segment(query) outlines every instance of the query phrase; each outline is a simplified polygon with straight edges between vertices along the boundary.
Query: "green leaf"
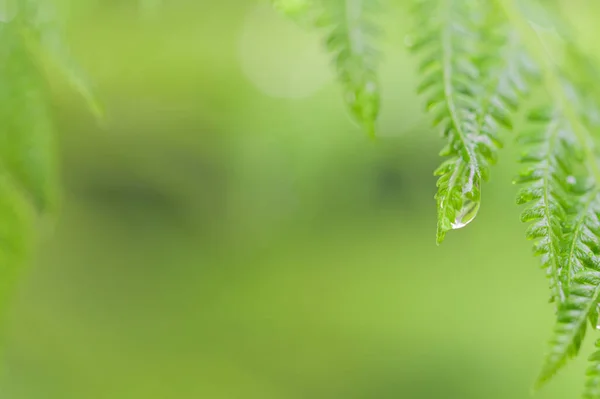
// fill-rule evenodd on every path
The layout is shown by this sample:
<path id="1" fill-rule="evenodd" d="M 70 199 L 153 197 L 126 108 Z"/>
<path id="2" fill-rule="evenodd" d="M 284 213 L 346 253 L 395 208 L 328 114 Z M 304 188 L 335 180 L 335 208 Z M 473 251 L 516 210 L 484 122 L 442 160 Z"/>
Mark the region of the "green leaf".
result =
<path id="1" fill-rule="evenodd" d="M 418 70 L 422 78 L 418 91 L 427 97 L 427 110 L 433 114 L 434 124 L 442 126 L 443 136 L 448 143 L 440 155 L 449 157 L 435 173 L 440 177 L 437 183 L 438 190 L 436 196 L 438 214 L 437 243 L 441 243 L 449 230 L 463 227 L 474 219 L 479 208 L 482 182 L 488 179 L 490 166 L 496 162 L 498 149 L 502 146 L 500 135 L 501 129 L 512 127 L 512 115 L 527 87 L 526 59 L 516 38 L 504 34 L 508 29 L 503 20 L 497 18 L 497 11 L 491 3 L 447 0 L 423 0 L 416 3 L 413 11 L 417 19 L 417 34 L 407 39 L 409 47 L 415 52 L 423 54 Z"/>
<path id="2" fill-rule="evenodd" d="M 376 122 L 380 107 L 380 89 L 377 71 L 380 56 L 377 41 L 382 31 L 375 21 L 375 17 L 380 10 L 379 0 L 323 0 L 324 13 L 318 24 L 329 31 L 327 39 L 327 48 L 332 55 L 339 80 L 343 88 L 343 95 L 351 113 L 355 119 L 372 138 L 376 136 Z"/>
<path id="3" fill-rule="evenodd" d="M 586 269 L 595 268 L 597 263 L 596 254 L 600 252 L 600 221 L 599 217 L 600 211 L 600 201 L 599 192 L 597 187 L 589 188 L 581 188 L 573 187 L 577 190 L 586 190 L 576 200 L 572 200 L 572 205 L 569 211 L 571 215 L 566 222 L 564 238 L 565 247 L 563 257 L 560 262 L 561 278 L 567 288 L 570 286 L 572 277 L 576 274 Z M 576 179 L 572 176 L 572 185 L 576 185 Z"/>
<path id="4" fill-rule="evenodd" d="M 380 57 L 377 42 L 381 34 L 381 30 L 375 20 L 381 8 L 379 0 L 272 0 L 273 5 L 279 10 L 299 22 L 325 32 L 325 47 L 332 57 L 338 80 L 342 86 L 344 99 L 353 118 L 367 133 L 371 138 L 376 136 L 376 121 L 378 117 L 380 108 L 380 88 L 377 69 Z"/>
<path id="5" fill-rule="evenodd" d="M 600 340 L 597 340 L 595 344 L 596 350 L 593 354 L 589 356 L 588 360 L 590 363 L 586 372 L 586 379 L 583 397 L 583 399 L 600 399 Z"/>
<path id="6" fill-rule="evenodd" d="M 545 110 L 532 112 L 529 116 L 529 122 L 534 125 L 531 130 L 522 132 L 519 138 L 520 143 L 524 148 L 521 162 L 527 165 L 514 182 L 527 185 L 518 192 L 517 203 L 530 205 L 521 215 L 522 222 L 532 222 L 526 233 L 528 239 L 535 240 L 534 253 L 538 255 L 549 279 L 553 299 L 562 302 L 566 297 L 566 282 L 561 271 L 561 260 L 563 243 L 563 223 L 566 219 L 570 205 L 568 197 L 570 189 L 569 178 L 574 172 L 575 168 L 573 164 L 574 144 L 571 140 L 571 130 L 558 111 Z"/>
<path id="7" fill-rule="evenodd" d="M 578 352 L 586 331 L 587 320 L 590 313 L 596 311 L 596 307 L 600 298 L 600 272 L 595 270 L 585 270 L 575 276 L 567 300 L 560 304 L 557 313 L 557 321 L 553 338 L 550 343 L 548 354 L 537 383 L 538 386 L 549 380 L 566 362 L 569 357 L 575 356 Z"/>

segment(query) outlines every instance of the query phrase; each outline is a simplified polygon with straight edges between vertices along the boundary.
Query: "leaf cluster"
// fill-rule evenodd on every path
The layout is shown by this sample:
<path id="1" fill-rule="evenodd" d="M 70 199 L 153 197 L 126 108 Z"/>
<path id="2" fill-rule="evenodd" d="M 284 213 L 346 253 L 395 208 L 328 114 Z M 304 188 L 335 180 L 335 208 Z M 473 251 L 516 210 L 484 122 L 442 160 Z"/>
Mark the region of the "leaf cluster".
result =
<path id="1" fill-rule="evenodd" d="M 414 0 L 410 10 L 415 27 L 405 41 L 411 53 L 418 58 L 418 93 L 423 97 L 426 110 L 446 143 L 440 153 L 445 159 L 437 170 L 437 243 L 442 243 L 448 231 L 464 227 L 474 219 L 480 207 L 482 186 L 490 177 L 491 168 L 498 159 L 507 131 L 513 130 L 523 169 L 513 181 L 520 186 L 516 203 L 525 206 L 520 219 L 529 224 L 526 233 L 549 281 L 551 301 L 555 304 L 556 322 L 545 362 L 537 382 L 538 386 L 550 379 L 568 360 L 578 354 L 589 325 L 596 330 L 600 297 L 600 167 L 597 150 L 600 127 L 599 97 L 590 90 L 600 78 L 600 71 L 593 58 L 578 46 L 577 39 L 561 16 L 558 3 L 529 0 Z M 367 0 L 272 0 L 277 7 L 295 18 L 307 17 L 313 27 L 326 28 L 327 47 L 332 57 L 352 115 L 372 135 L 380 101 L 377 77 L 379 25 L 375 19 L 380 4 Z M 600 398 L 600 346 L 597 342 L 597 352 L 591 355 L 584 398 Z M 530 92 L 541 93 L 539 102 L 531 99 Z M 549 29 L 557 40 L 548 40 Z"/>

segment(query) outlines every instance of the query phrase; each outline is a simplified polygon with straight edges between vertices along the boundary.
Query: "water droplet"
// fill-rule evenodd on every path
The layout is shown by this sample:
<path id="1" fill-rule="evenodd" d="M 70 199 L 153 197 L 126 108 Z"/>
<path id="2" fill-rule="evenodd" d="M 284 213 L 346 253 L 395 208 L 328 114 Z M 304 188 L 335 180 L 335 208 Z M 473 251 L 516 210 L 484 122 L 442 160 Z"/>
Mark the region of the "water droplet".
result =
<path id="1" fill-rule="evenodd" d="M 468 198 L 464 198 L 463 203 L 461 210 L 457 212 L 455 221 L 451 225 L 452 229 L 458 229 L 462 228 L 474 220 L 479 210 L 480 206 L 480 200 L 475 201 Z"/>
<path id="2" fill-rule="evenodd" d="M 566 180 L 567 180 L 567 183 L 571 185 L 575 185 L 576 183 L 576 178 L 574 176 L 570 175 L 571 176 L 568 176 Z"/>
<path id="3" fill-rule="evenodd" d="M 404 38 L 404 45 L 409 48 L 415 45 L 415 40 L 414 36 L 410 35 L 406 35 Z"/>

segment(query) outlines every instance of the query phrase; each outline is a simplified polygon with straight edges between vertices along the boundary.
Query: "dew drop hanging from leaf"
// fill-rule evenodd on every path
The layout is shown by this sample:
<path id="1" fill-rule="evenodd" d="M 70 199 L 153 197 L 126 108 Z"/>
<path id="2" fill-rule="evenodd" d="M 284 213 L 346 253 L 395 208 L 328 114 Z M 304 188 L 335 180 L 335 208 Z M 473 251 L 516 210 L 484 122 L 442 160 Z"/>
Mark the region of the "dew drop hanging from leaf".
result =
<path id="1" fill-rule="evenodd" d="M 464 227 L 474 220 L 477 215 L 480 208 L 481 200 L 480 177 L 471 170 L 468 173 L 468 177 L 462 189 L 462 195 L 460 208 L 456 211 L 455 218 L 451 223 L 451 228 L 455 230 Z"/>
<path id="2" fill-rule="evenodd" d="M 459 229 L 464 227 L 475 219 L 479 210 L 481 201 L 479 199 L 475 200 L 470 199 L 465 197 L 463 200 L 463 205 L 461 209 L 457 212 L 455 221 L 451 225 L 452 229 Z"/>

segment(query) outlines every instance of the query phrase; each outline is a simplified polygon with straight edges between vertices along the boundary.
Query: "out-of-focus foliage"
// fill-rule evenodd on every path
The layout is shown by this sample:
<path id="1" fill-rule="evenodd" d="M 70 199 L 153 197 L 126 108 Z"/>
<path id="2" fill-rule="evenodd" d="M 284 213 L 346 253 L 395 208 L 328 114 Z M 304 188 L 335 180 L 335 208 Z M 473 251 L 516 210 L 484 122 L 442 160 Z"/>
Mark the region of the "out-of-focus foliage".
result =
<path id="1" fill-rule="evenodd" d="M 317 70 L 330 60 L 316 35 L 298 30 L 261 1 L 167 1 L 152 18 L 141 18 L 138 1 L 66 0 L 69 20 L 66 30 L 73 53 L 97 87 L 110 122 L 102 131 L 57 69 L 49 70 L 51 114 L 56 118 L 65 192 L 63 212 L 54 233 L 38 250 L 34 267 L 21 281 L 6 332 L 1 393 L 14 399 L 145 399 L 181 397 L 226 399 L 363 398 L 526 399 L 544 348 L 540 338 L 552 323 L 547 304 L 547 286 L 534 268 L 524 267 L 532 260 L 515 207 L 510 203 L 516 192 L 509 181 L 522 167 L 512 162 L 520 155 L 513 142 L 522 130 L 504 135 L 505 151 L 484 189 L 485 205 L 469 228 L 447 237 L 447 245 L 436 248 L 431 239 L 436 227 L 432 171 L 439 163 L 435 152 L 444 144 L 427 125 L 414 90 L 419 81 L 414 60 L 399 50 L 410 23 L 404 3 L 383 14 L 386 57 L 380 68 L 380 82 L 386 88 L 378 128 L 379 141 L 371 144 L 350 129 L 336 85 Z M 576 21 L 583 49 L 597 51 L 597 3 L 569 0 L 564 15 Z M 301 96 L 274 97 L 243 68 L 243 58 L 259 54 L 266 70 L 277 70 L 270 83 L 312 87 Z M 581 357 L 565 368 L 551 386 L 535 395 L 542 399 L 573 397 L 582 385 L 585 363 Z M 281 68 L 282 49 L 303 54 Z M 548 95 L 533 93 L 537 101 L 548 101 Z M 587 341 L 580 351 L 591 351 L 593 342 Z M 598 335 L 588 327 L 588 339 Z"/>
<path id="2" fill-rule="evenodd" d="M 27 258 L 35 239 L 34 229 L 40 216 L 56 209 L 58 196 L 56 151 L 48 100 L 47 86 L 37 54 L 46 50 L 57 55 L 63 38 L 57 33 L 58 22 L 52 18 L 52 4 L 41 0 L 26 0 L 19 2 L 4 2 L 0 27 L 0 119 L 0 216 L 2 221 L 0 250 L 1 254 L 0 277 L 2 288 L 1 306 L 4 307 L 16 271 Z M 73 65 L 65 52 L 59 56 L 64 65 Z M 80 81 L 77 86 L 83 91 L 90 93 Z M 74 76 L 71 68 L 66 75 Z"/>
<path id="3" fill-rule="evenodd" d="M 557 303 L 557 324 L 538 385 L 550 379 L 569 358 L 578 354 L 586 329 L 588 318 L 593 324 L 598 318 L 598 299 L 593 279 L 584 279 L 592 286 L 581 295 L 581 275 L 586 276 L 597 271 L 600 236 L 595 205 L 600 198 L 600 166 L 597 148 L 598 116 L 600 112 L 595 102 L 597 98 L 583 82 L 592 82 L 598 69 L 593 56 L 585 53 L 560 12 L 559 3 L 542 4 L 536 1 L 498 0 L 487 2 L 464 0 L 415 0 L 412 9 L 415 25 L 414 34 L 406 38 L 408 46 L 423 56 L 418 68 L 421 79 L 417 92 L 426 94 L 428 110 L 435 126 L 440 125 L 447 144 L 439 155 L 449 157 L 434 173 L 439 176 L 436 195 L 438 216 L 437 243 L 441 243 L 449 230 L 462 228 L 474 220 L 480 208 L 482 182 L 488 180 L 490 166 L 496 162 L 501 143 L 500 135 L 502 128 L 512 128 L 515 111 L 529 110 L 529 122 L 539 126 L 518 125 L 520 130 L 517 145 L 522 152 L 521 160 L 528 165 L 514 182 L 529 184 L 518 193 L 518 204 L 530 204 L 522 216 L 523 221 L 531 223 L 526 236 L 535 241 L 534 252 L 539 256 L 550 280 L 551 300 Z M 275 2 L 276 7 L 296 16 L 309 13 L 312 8 L 329 5 L 339 21 L 359 13 L 362 1 Z M 364 38 L 363 31 L 375 31 L 380 24 L 371 22 L 365 30 L 356 25 L 338 23 L 340 34 L 335 30 L 331 37 Z M 531 104 L 522 102 L 525 90 L 532 84 L 548 96 L 542 111 L 531 111 Z M 359 41 L 336 40 L 340 44 L 329 49 L 349 55 Z M 361 101 L 354 113 L 370 110 Z M 366 62 L 355 69 L 362 71 L 372 70 Z M 347 64 L 338 62 L 338 70 L 343 71 Z M 376 120 L 376 113 L 367 120 Z"/>
<path id="4" fill-rule="evenodd" d="M 21 24 L 21 33 L 35 56 L 39 57 L 42 64 L 46 63 L 58 69 L 89 105 L 90 109 L 100 118 L 102 111 L 101 106 L 93 91 L 88 78 L 71 54 L 68 43 L 66 41 L 58 11 L 55 5 L 55 0 L 23 0 L 20 4 L 17 17 Z"/>

